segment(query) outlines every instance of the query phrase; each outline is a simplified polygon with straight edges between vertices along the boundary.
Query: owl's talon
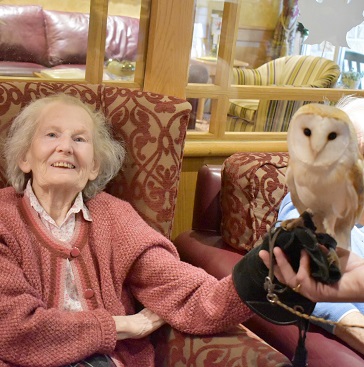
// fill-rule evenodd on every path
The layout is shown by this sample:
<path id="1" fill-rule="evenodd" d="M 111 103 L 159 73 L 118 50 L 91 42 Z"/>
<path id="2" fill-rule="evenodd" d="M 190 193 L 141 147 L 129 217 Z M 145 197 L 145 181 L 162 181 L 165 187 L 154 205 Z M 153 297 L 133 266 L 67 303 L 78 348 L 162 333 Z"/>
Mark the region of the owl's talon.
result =
<path id="1" fill-rule="evenodd" d="M 340 269 L 340 265 L 339 258 L 336 252 L 333 248 L 329 248 L 329 251 L 327 255 L 327 258 L 329 266 L 330 267 L 334 264 L 338 268 Z"/>

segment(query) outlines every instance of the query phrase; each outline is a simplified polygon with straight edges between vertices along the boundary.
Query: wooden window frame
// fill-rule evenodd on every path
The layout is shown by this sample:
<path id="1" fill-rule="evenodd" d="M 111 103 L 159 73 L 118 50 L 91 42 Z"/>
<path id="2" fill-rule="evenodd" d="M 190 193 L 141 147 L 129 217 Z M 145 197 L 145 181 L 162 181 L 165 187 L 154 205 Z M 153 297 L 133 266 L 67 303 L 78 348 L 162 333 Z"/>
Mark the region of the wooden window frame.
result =
<path id="1" fill-rule="evenodd" d="M 286 150 L 286 133 L 244 132 L 226 132 L 225 128 L 229 99 L 256 99 L 303 100 L 321 101 L 325 100 L 336 101 L 344 95 L 351 94 L 364 97 L 364 91 L 343 89 L 248 86 L 231 85 L 236 40 L 238 32 L 239 16 L 243 0 L 232 0 L 224 2 L 223 19 L 215 80 L 213 84 L 188 84 L 188 73 L 194 21 L 195 0 L 142 0 L 136 74 L 133 83 L 122 83 L 124 87 L 141 89 L 183 98 L 206 98 L 212 100 L 212 114 L 209 132 L 188 131 L 185 156 L 222 156 L 241 150 L 264 150 L 275 151 Z M 103 81 L 103 76 L 106 22 L 108 11 L 108 0 L 90 0 L 90 22 L 85 80 L 77 80 L 78 83 L 122 84 L 117 81 Z M 19 78 L 3 77 L 0 80 L 19 80 Z M 35 80 L 38 78 L 20 78 L 22 80 Z"/>

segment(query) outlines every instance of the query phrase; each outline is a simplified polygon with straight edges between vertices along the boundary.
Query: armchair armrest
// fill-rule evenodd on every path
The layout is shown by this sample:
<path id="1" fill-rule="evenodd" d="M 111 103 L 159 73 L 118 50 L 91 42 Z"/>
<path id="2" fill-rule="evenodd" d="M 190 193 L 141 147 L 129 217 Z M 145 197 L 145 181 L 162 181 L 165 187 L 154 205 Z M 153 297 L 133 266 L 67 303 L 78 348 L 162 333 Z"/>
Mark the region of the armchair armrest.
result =
<path id="1" fill-rule="evenodd" d="M 173 329 L 167 325 L 160 329 L 153 337 L 153 343 L 156 349 L 155 365 L 161 367 L 181 367 L 190 366 L 199 367 L 210 366 L 223 367 L 227 366 L 254 367 L 285 367 L 292 366 L 288 358 L 267 344 L 252 332 L 240 325 L 227 332 L 213 335 L 214 336 L 200 336 L 185 334 Z"/>
<path id="2" fill-rule="evenodd" d="M 266 79 L 262 76 L 260 70 L 258 69 L 251 69 L 234 67 L 233 70 L 233 84 L 240 85 L 266 85 L 267 83 Z"/>

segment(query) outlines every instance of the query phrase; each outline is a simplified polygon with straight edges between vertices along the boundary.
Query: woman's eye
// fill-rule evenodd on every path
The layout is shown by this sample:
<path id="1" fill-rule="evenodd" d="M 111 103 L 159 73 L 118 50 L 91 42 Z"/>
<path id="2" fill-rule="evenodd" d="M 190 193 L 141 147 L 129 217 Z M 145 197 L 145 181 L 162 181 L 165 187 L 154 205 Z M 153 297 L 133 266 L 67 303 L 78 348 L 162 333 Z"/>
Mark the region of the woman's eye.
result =
<path id="1" fill-rule="evenodd" d="M 48 135 L 46 136 L 51 137 L 56 137 L 56 134 L 52 132 L 46 134 Z"/>
<path id="2" fill-rule="evenodd" d="M 74 141 L 79 142 L 85 142 L 86 140 L 82 137 L 76 137 L 74 140 Z"/>

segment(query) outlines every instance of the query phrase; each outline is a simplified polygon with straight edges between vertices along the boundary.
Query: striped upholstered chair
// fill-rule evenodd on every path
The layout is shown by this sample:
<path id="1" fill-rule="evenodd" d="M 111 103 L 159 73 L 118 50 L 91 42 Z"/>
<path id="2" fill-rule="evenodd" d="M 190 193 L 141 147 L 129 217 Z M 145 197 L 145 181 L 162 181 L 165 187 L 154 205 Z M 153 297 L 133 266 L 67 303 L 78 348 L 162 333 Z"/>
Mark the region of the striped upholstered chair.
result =
<path id="1" fill-rule="evenodd" d="M 255 69 L 246 69 L 234 68 L 234 77 L 233 84 L 240 85 L 285 86 L 324 88 L 330 88 L 334 86 L 340 75 L 340 69 L 338 65 L 332 61 L 321 57 L 299 55 L 279 58 L 271 61 Z M 291 118 L 298 108 L 304 104 L 311 102 L 309 101 L 264 100 L 243 99 L 245 100 L 230 100 L 230 105 L 228 113 L 227 128 L 228 131 L 263 131 L 270 132 L 274 131 L 278 132 L 287 131 L 288 125 Z"/>

